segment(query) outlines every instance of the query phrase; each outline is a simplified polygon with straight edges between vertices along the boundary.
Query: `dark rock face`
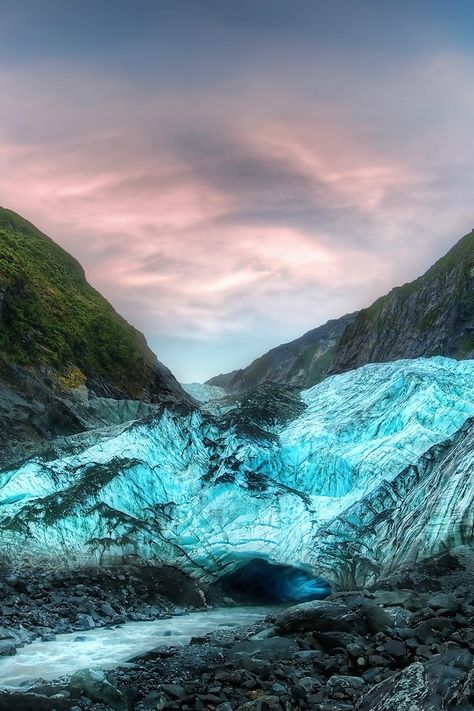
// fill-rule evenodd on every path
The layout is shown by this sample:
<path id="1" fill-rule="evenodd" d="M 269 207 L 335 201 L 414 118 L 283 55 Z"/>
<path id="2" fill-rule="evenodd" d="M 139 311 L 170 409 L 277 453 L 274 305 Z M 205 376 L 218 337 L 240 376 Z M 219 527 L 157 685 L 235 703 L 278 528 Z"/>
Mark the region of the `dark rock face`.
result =
<path id="1" fill-rule="evenodd" d="M 334 360 L 328 370 L 329 374 L 352 370 L 370 362 L 383 362 L 406 358 L 415 358 L 423 356 L 443 355 L 455 358 L 472 358 L 474 354 L 474 232 L 465 236 L 441 259 L 437 262 L 422 276 L 412 282 L 396 288 L 359 313 L 354 322 L 348 327 L 339 343 Z"/>
<path id="2" fill-rule="evenodd" d="M 207 384 L 221 387 L 232 393 L 241 393 L 247 391 L 264 382 L 268 381 L 307 388 L 321 381 L 330 366 L 340 339 L 346 328 L 355 320 L 357 313 L 353 313 L 334 320 L 330 320 L 325 324 L 308 332 L 299 338 L 289 343 L 278 346 L 254 361 L 247 368 L 216 376 L 207 381 Z"/>

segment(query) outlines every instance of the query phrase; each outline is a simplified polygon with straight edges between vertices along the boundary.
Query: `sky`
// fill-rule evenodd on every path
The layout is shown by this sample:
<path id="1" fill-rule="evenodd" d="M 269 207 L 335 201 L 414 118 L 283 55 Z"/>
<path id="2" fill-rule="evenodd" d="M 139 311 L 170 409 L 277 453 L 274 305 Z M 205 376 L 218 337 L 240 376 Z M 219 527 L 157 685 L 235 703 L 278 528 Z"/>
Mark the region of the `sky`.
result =
<path id="1" fill-rule="evenodd" d="M 0 0 L 0 204 L 26 216 L 81 261 L 90 282 L 131 322 L 145 333 L 151 347 L 182 381 L 200 380 L 243 366 L 273 346 L 292 339 L 330 319 L 370 304 L 376 297 L 422 273 L 474 225 L 474 2 L 468 0 L 84 0 Z"/>

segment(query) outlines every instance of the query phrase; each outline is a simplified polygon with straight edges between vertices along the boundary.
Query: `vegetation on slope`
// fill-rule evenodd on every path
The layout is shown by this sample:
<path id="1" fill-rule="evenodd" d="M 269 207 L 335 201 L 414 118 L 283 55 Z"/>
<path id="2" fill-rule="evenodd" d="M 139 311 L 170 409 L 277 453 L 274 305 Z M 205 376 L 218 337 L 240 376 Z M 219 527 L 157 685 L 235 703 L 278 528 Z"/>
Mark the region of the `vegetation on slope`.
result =
<path id="1" fill-rule="evenodd" d="M 246 392 L 264 382 L 273 382 L 308 388 L 322 380 L 333 360 L 337 345 L 347 326 L 353 322 L 358 313 L 352 313 L 330 321 L 325 324 L 306 333 L 302 336 L 290 342 L 277 346 L 255 360 L 246 368 L 211 378 L 207 383 L 225 388 L 230 392 L 238 393 Z"/>
<path id="2" fill-rule="evenodd" d="M 0 208 L 0 349 L 3 359 L 24 366 L 53 368 L 61 384 L 70 388 L 86 383 L 92 388 L 99 383 L 117 397 L 141 398 L 155 376 L 156 359 L 140 333 L 125 321 L 101 295 L 87 283 L 82 267 L 76 260 L 30 223 L 13 212 Z"/>
<path id="3" fill-rule="evenodd" d="M 359 312 L 357 319 L 346 330 L 339 344 L 335 359 L 329 371 L 333 373 L 358 367 L 366 363 L 424 356 L 443 355 L 456 358 L 472 358 L 474 354 L 474 231 L 463 237 L 445 256 L 440 259 L 423 275 L 411 282 L 394 289 L 374 302 L 371 306 Z"/>

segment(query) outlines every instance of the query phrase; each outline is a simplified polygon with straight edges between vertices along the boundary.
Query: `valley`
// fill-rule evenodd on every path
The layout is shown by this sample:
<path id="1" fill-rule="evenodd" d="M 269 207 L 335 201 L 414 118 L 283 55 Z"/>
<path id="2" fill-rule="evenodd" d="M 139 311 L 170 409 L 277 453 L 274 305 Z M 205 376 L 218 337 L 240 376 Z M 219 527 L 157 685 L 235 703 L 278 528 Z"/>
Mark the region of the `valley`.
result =
<path id="1" fill-rule="evenodd" d="M 411 704 L 439 699 L 438 709 L 472 709 L 472 587 L 473 581 L 474 361 L 467 345 L 471 326 L 473 234 L 463 238 L 453 251 L 462 253 L 461 263 L 450 254 L 404 293 L 421 300 L 433 287 L 444 305 L 431 304 L 438 316 L 424 334 L 417 351 L 404 351 L 395 329 L 408 330 L 398 296 L 386 297 L 394 316 L 392 329 L 400 351 L 370 356 L 352 368 L 341 365 L 348 341 L 372 311 L 364 311 L 315 330 L 293 346 L 272 352 L 272 368 L 245 375 L 181 387 L 137 333 L 86 283 L 80 267 L 33 226 L 5 210 L 0 223 L 4 298 L 0 316 L 4 346 L 0 394 L 0 424 L 4 439 L 0 477 L 0 520 L 2 619 L 0 630 L 0 709 L 172 710 L 267 711 L 302 709 L 386 711 L 401 692 Z M 37 322 L 34 309 L 67 310 L 81 301 L 85 324 L 103 318 L 101 348 L 65 328 L 60 352 L 53 353 L 50 332 Z M 118 364 L 105 342 L 123 343 L 131 339 Z M 363 343 L 388 340 L 377 325 Z M 31 334 L 28 349 L 18 350 L 22 332 Z M 8 256 L 17 244 L 14 280 Z M 433 690 L 433 675 L 451 680 Z M 460 285 L 449 289 L 454 274 Z"/>

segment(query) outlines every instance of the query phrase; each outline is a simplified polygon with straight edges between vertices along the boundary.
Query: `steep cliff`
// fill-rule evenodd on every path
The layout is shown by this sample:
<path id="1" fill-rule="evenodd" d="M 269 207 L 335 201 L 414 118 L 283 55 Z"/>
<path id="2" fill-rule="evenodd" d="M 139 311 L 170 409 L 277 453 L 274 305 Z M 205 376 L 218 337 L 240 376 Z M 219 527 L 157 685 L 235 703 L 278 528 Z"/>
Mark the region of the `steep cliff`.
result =
<path id="1" fill-rule="evenodd" d="M 208 385 L 219 386 L 234 394 L 244 392 L 264 382 L 275 382 L 308 388 L 320 381 L 332 363 L 339 341 L 346 328 L 355 320 L 357 313 L 352 313 L 335 320 L 331 320 L 321 326 L 311 330 L 295 340 L 272 349 L 254 361 L 247 368 L 216 376 L 207 381 Z"/>
<path id="2" fill-rule="evenodd" d="M 353 369 L 370 362 L 383 362 L 404 358 L 416 358 L 421 356 L 444 355 L 455 358 L 472 358 L 474 354 L 474 231 L 464 237 L 442 258 L 437 262 L 422 276 L 412 282 L 396 288 L 360 312 L 352 325 L 348 327 L 339 343 L 334 360 L 328 373 L 342 372 Z"/>
<path id="3" fill-rule="evenodd" d="M 76 260 L 30 223 L 15 213 L 2 208 L 0 212 L 0 430 L 5 446 L 15 440 L 30 440 L 80 431 L 105 419 L 96 417 L 99 398 L 155 403 L 185 401 L 187 397 L 169 370 L 162 365 L 148 347 L 143 335 L 127 323 L 100 294 L 87 283 L 82 267 Z M 87 405 L 90 397 L 96 398 L 93 408 Z"/>

